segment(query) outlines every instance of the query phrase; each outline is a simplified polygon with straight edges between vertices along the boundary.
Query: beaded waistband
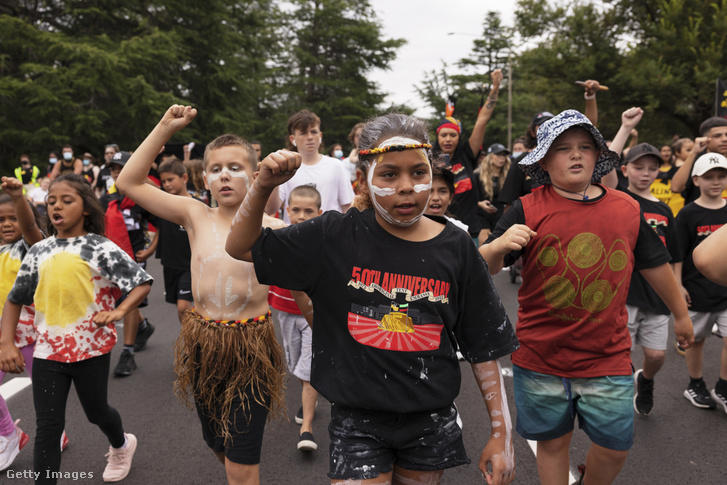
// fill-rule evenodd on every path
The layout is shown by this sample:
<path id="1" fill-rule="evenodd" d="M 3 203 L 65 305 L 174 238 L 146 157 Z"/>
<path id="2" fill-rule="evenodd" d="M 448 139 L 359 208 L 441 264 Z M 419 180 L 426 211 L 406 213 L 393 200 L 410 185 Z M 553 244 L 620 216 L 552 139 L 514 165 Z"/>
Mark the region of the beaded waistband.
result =
<path id="1" fill-rule="evenodd" d="M 236 328 L 250 326 L 260 325 L 270 321 L 271 313 L 269 310 L 266 314 L 244 320 L 215 320 L 204 317 L 200 315 L 201 322 L 210 327 L 225 328 Z"/>

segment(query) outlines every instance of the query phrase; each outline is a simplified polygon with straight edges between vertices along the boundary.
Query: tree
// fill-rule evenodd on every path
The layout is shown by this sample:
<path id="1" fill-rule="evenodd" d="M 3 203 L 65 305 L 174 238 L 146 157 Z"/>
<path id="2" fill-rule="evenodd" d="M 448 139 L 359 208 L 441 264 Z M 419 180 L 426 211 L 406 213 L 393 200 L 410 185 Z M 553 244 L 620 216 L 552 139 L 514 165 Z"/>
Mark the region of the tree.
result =
<path id="1" fill-rule="evenodd" d="M 381 26 L 368 0 L 292 0 L 293 7 L 287 26 L 291 34 L 284 39 L 290 49 L 283 60 L 287 74 L 284 79 L 284 88 L 270 114 L 277 120 L 273 125 L 285 127 L 288 116 L 304 107 L 315 112 L 320 118 L 326 144 L 343 143 L 350 129 L 357 123 L 377 114 L 384 97 L 375 84 L 368 79 L 367 75 L 370 70 L 377 68 L 385 69 L 395 56 L 396 49 L 405 42 L 401 39 L 385 39 Z M 277 132 L 281 140 L 286 133 Z"/>

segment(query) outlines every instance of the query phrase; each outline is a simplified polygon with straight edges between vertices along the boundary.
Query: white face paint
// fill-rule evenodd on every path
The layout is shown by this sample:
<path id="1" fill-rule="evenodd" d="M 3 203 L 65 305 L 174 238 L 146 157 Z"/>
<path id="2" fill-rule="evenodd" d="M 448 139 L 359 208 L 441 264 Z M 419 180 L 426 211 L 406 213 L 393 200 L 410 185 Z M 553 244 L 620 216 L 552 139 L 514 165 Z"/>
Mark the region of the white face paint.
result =
<path id="1" fill-rule="evenodd" d="M 373 184 L 373 177 L 376 165 L 384 158 L 381 154 L 371 165 L 367 174 L 367 180 L 369 188 L 370 197 L 375 208 L 378 213 L 384 220 L 390 224 L 402 227 L 409 227 L 418 222 L 425 212 L 428 205 L 428 199 L 424 206 L 422 212 L 416 215 L 409 221 L 401 221 L 393 216 L 378 202 L 377 197 L 388 197 L 396 194 L 396 189 L 389 187 L 379 187 Z M 417 140 L 409 138 L 396 136 L 385 140 L 378 145 L 378 148 L 383 148 L 395 145 L 401 145 L 420 144 L 421 142 Z M 416 194 L 426 190 L 429 195 L 431 189 L 432 173 L 431 164 L 428 162 L 430 178 L 429 183 L 425 184 L 418 184 L 414 185 L 413 189 Z M 429 162 L 425 152 L 421 149 L 415 149 L 421 151 L 421 155 Z"/>
<path id="2" fill-rule="evenodd" d="M 228 167 L 223 167 L 220 171 L 216 172 L 203 172 L 209 185 L 215 182 L 224 174 L 231 178 L 241 178 L 245 183 L 245 189 L 249 188 L 249 179 L 248 175 L 242 167 L 238 170 L 229 170 Z"/>

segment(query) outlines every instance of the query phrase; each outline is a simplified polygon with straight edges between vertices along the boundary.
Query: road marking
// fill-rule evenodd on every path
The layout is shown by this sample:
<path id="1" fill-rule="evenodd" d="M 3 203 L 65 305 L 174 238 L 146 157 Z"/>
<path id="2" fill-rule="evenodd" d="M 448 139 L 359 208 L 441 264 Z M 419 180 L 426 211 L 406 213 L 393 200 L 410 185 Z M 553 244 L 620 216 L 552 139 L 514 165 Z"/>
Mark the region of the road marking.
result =
<path id="1" fill-rule="evenodd" d="M 27 377 L 17 377 L 10 380 L 4 384 L 0 385 L 0 395 L 6 400 L 18 393 L 27 387 L 31 385 L 31 379 Z"/>
<path id="2" fill-rule="evenodd" d="M 537 442 L 532 440 L 526 440 L 530 448 L 537 459 Z M 503 366 L 501 372 L 503 376 L 508 377 L 513 377 L 512 368 L 506 367 Z M 573 474 L 569 468 L 569 479 L 567 483 L 572 484 L 576 482 L 576 480 Z"/>

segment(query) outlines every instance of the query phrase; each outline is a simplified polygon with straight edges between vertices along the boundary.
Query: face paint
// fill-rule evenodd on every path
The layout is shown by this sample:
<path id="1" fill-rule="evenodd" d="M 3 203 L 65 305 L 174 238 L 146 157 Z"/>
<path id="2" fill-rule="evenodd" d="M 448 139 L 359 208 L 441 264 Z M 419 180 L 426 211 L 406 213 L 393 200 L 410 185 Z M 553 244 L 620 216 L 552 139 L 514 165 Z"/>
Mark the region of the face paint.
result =
<path id="1" fill-rule="evenodd" d="M 230 171 L 227 167 L 223 167 L 219 172 L 215 173 L 209 173 L 205 171 L 204 174 L 206 178 L 209 185 L 215 182 L 224 174 L 231 178 L 240 178 L 244 180 L 246 190 L 249 186 L 249 178 L 247 174 L 243 168 L 238 171 Z"/>
<path id="2" fill-rule="evenodd" d="M 388 187 L 383 188 L 373 185 L 373 178 L 374 172 L 376 165 L 384 158 L 382 153 L 373 163 L 369 168 L 367 175 L 367 180 L 369 188 L 369 194 L 372 202 L 377 212 L 384 220 L 390 224 L 401 227 L 410 227 L 419 221 L 428 207 L 428 199 L 424 206 L 423 211 L 408 221 L 402 221 L 394 217 L 378 202 L 377 197 L 385 197 L 395 195 L 396 189 Z M 385 140 L 378 145 L 378 149 L 394 145 L 403 145 L 418 144 L 422 142 L 409 138 L 396 136 Z M 429 194 L 431 188 L 432 174 L 431 165 L 423 149 L 416 149 L 427 162 L 429 169 L 429 183 L 425 184 L 418 184 L 414 185 L 413 189 L 416 194 L 426 190 Z"/>

